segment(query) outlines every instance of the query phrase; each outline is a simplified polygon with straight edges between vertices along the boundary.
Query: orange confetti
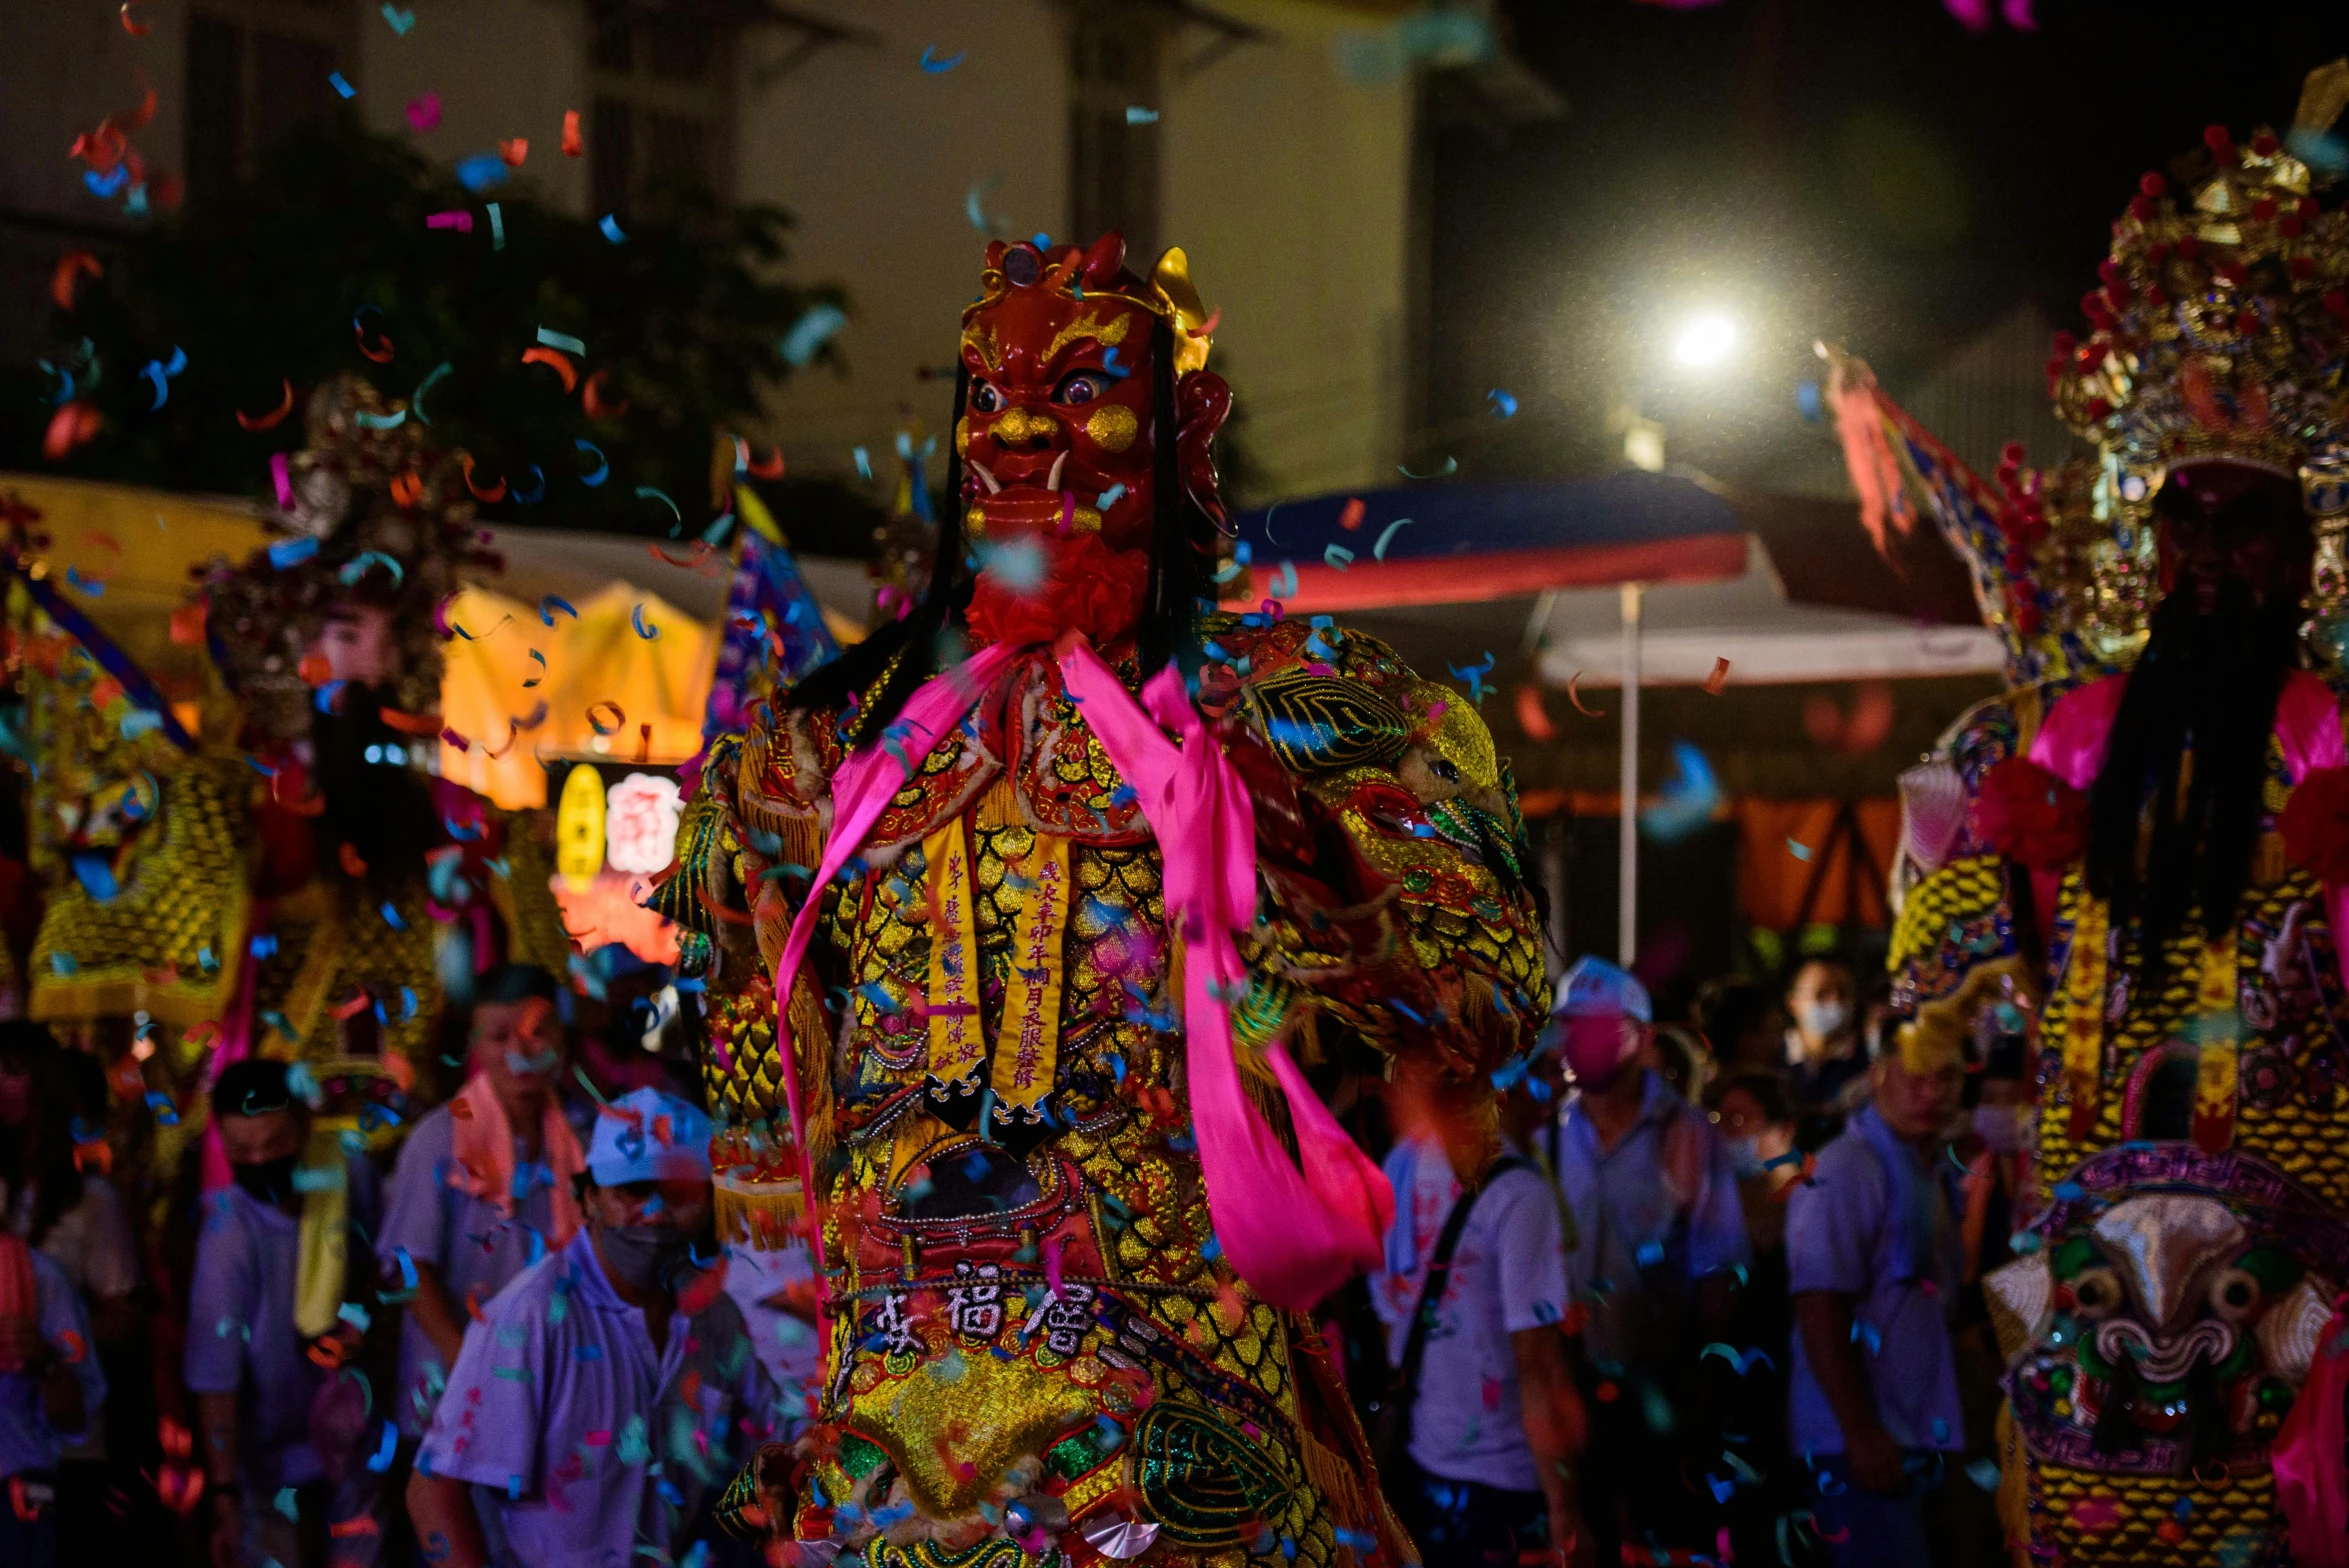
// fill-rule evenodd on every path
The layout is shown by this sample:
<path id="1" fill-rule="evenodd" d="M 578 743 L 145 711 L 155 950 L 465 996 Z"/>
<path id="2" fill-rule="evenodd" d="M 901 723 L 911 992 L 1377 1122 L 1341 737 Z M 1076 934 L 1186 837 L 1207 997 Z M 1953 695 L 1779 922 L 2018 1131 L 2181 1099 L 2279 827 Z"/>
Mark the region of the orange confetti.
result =
<path id="1" fill-rule="evenodd" d="M 240 410 L 235 411 L 235 420 L 242 429 L 252 432 L 266 431 L 275 427 L 291 412 L 294 400 L 290 379 L 281 377 L 282 391 L 280 404 L 265 415 L 248 415 Z"/>
<path id="2" fill-rule="evenodd" d="M 208 604 L 204 599 L 198 599 L 179 607 L 172 612 L 169 625 L 169 638 L 172 643 L 184 646 L 201 646 L 205 639 L 205 628 Z"/>
<path id="3" fill-rule="evenodd" d="M 462 458 L 463 479 L 469 491 L 478 502 L 491 503 L 503 499 L 507 492 L 507 484 L 504 478 L 500 478 L 494 487 L 485 490 L 477 485 L 473 478 L 474 460 L 469 454 Z"/>
<path id="4" fill-rule="evenodd" d="M 529 146 L 528 138 L 513 138 L 499 141 L 498 148 L 501 159 L 510 167 L 520 168 L 527 158 Z"/>
<path id="5" fill-rule="evenodd" d="M 1731 668 L 1731 661 L 1724 657 L 1717 657 L 1713 670 L 1703 684 L 1703 690 L 1709 695 L 1719 695 L 1727 683 Z"/>
<path id="6" fill-rule="evenodd" d="M 1350 531 L 1356 531 L 1361 527 L 1366 510 L 1365 503 L 1359 498 L 1352 498 L 1347 501 L 1341 511 L 1339 519 L 1341 528 Z"/>
<path id="7" fill-rule="evenodd" d="M 43 442 L 44 455 L 51 461 L 61 461 L 76 447 L 95 439 L 103 427 L 103 417 L 94 406 L 77 399 L 60 407 L 49 423 Z"/>
<path id="8" fill-rule="evenodd" d="M 142 3 L 142 0 L 125 0 L 120 7 L 120 17 L 124 31 L 132 37 L 146 37 L 152 32 L 152 24 L 135 20 L 132 15 L 132 7 L 136 4 Z"/>
<path id="9" fill-rule="evenodd" d="M 395 476 L 389 481 L 388 489 L 396 504 L 404 508 L 412 508 L 422 500 L 422 481 L 416 473 L 410 471 Z"/>
<path id="10" fill-rule="evenodd" d="M 64 253 L 58 261 L 51 282 L 51 294 L 61 309 L 71 311 L 74 307 L 74 297 L 79 277 L 84 274 L 95 277 L 104 275 L 98 258 L 88 251 L 76 250 Z"/>
<path id="11" fill-rule="evenodd" d="M 567 110 L 564 116 L 561 143 L 561 150 L 566 156 L 576 158 L 582 156 L 584 152 L 580 112 L 576 110 Z"/>
<path id="12" fill-rule="evenodd" d="M 367 865 L 350 843 L 346 841 L 338 845 L 338 858 L 340 866 L 347 875 L 355 879 L 364 877 L 367 872 Z"/>
<path id="13" fill-rule="evenodd" d="M 1605 716 L 1604 710 L 1592 710 L 1583 703 L 1579 696 L 1577 688 L 1581 673 L 1579 671 L 1567 682 L 1567 692 L 1570 701 L 1577 711 L 1588 717 L 1596 718 Z"/>
<path id="14" fill-rule="evenodd" d="M 443 719 L 438 714 L 426 715 L 412 714 L 388 707 L 381 707 L 378 715 L 384 724 L 405 734 L 425 736 L 436 736 L 443 726 Z"/>
<path id="15" fill-rule="evenodd" d="M 568 357 L 554 349 L 539 345 L 525 350 L 521 356 L 521 364 L 544 364 L 555 370 L 561 380 L 564 392 L 568 394 L 576 390 L 578 383 L 577 371 Z"/>
<path id="16" fill-rule="evenodd" d="M 608 370 L 598 370 L 587 378 L 582 393 L 583 409 L 590 418 L 600 420 L 617 419 L 626 414 L 630 405 L 625 399 L 615 404 L 605 401 L 601 390 L 609 375 Z"/>
<path id="17" fill-rule="evenodd" d="M 769 480 L 780 480 L 785 474 L 785 461 L 779 447 L 773 448 L 766 458 L 752 461 L 746 464 L 746 471 L 754 477 Z"/>
<path id="18" fill-rule="evenodd" d="M 304 683 L 313 687 L 323 686 L 333 678 L 333 665 L 324 653 L 312 652 L 302 657 L 297 666 L 297 674 Z"/>
<path id="19" fill-rule="evenodd" d="M 1546 742 L 1555 738 L 1558 731 L 1544 709 L 1540 689 L 1536 684 L 1528 683 L 1519 688 L 1516 701 L 1516 713 L 1520 726 L 1529 738 L 1538 742 Z"/>

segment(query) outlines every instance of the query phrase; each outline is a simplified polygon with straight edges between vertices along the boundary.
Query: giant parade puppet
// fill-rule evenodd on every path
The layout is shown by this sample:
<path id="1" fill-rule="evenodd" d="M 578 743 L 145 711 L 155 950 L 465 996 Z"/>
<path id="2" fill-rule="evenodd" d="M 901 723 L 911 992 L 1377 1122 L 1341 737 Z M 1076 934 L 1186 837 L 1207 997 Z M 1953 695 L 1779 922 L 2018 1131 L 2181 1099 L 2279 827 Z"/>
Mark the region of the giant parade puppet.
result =
<path id="1" fill-rule="evenodd" d="M 709 1095 L 731 1125 L 719 1140 L 718 1208 L 738 1237 L 810 1237 L 824 1372 L 809 1436 L 765 1452 L 728 1495 L 736 1522 L 879 1568 L 1140 1560 L 1156 1564 L 1396 1564 L 1417 1558 L 1378 1495 L 1362 1436 L 1308 1309 L 1379 1254 L 1392 1196 L 1319 1099 L 1312 1080 L 1409 1067 L 1473 1102 L 1544 1017 L 1545 988 L 1514 787 L 1473 707 L 1365 637 L 1277 612 L 1214 613 L 1227 536 L 1210 451 L 1230 394 L 1206 365 L 1211 327 L 1176 249 L 1137 277 L 1114 234 L 1086 247 L 993 244 L 961 333 L 950 496 L 926 592 L 908 615 L 801 682 L 712 752 L 680 836 L 679 869 L 657 896 L 708 984 Z"/>
<path id="2" fill-rule="evenodd" d="M 1875 386 L 1862 364 L 1838 359 L 1834 390 L 1853 473 L 1872 524 L 1905 526 L 1917 497 L 1973 571 L 1985 618 L 2005 634 L 2014 689 L 1966 714 L 1904 784 L 1906 823 L 1891 966 L 1904 1050 L 1923 1060 L 1978 1059 L 2004 1035 L 2037 1041 L 2036 1137 L 2014 1258 L 1985 1281 L 2006 1361 L 2001 1505 L 2019 1564 L 2241 1563 L 2341 1561 L 2341 1510 L 2340 1371 L 2326 1326 L 2349 1275 L 2349 1029 L 2342 932 L 2349 902 L 2349 782 L 2338 693 L 2349 643 L 2349 215 L 2317 199 L 2310 169 L 2265 129 L 2244 143 L 2213 126 L 2199 152 L 2143 182 L 2116 224 L 2082 335 L 2059 334 L 2047 371 L 2057 413 L 2096 453 L 2047 472 L 2024 470 L 2017 447 L 1985 482 Z M 2349 97 L 2349 65 L 2312 75 L 2296 130 L 2321 137 Z"/>
<path id="3" fill-rule="evenodd" d="M 321 1135 L 396 1139 L 408 1092 L 442 1074 L 437 1033 L 450 959 L 518 958 L 563 970 L 569 948 L 549 889 L 551 854 L 530 825 L 436 775 L 442 636 L 437 608 L 477 548 L 462 455 L 442 449 L 405 406 L 346 376 L 319 387 L 308 403 L 304 447 L 276 459 L 268 545 L 243 562 L 212 561 L 172 624 L 174 637 L 207 650 L 208 682 L 188 709 L 176 709 L 40 569 L 38 527 L 23 519 L 11 545 L 16 587 L 10 604 L 37 770 L 31 793 L 33 867 L 49 883 L 27 986 L 30 1015 L 81 1032 L 113 1067 L 125 1138 L 161 1184 L 204 1125 L 205 1085 L 227 1060 L 256 1053 L 304 1063 L 323 1109 Z M 226 1180 L 213 1150 L 207 1177 Z"/>

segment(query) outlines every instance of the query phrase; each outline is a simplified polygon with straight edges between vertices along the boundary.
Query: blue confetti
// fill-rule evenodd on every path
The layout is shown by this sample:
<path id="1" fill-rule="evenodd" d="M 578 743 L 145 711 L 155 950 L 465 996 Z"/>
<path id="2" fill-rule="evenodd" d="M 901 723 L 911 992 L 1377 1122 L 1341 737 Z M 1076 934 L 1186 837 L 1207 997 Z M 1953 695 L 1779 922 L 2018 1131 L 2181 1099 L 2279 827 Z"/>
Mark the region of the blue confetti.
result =
<path id="1" fill-rule="evenodd" d="M 353 99 L 356 95 L 356 90 L 339 71 L 329 72 L 329 82 L 338 95 L 345 100 Z"/>
<path id="2" fill-rule="evenodd" d="M 623 232 L 614 215 L 607 213 L 599 223 L 599 229 L 610 244 L 618 245 L 626 243 L 628 236 Z"/>
<path id="3" fill-rule="evenodd" d="M 950 57 L 938 58 L 934 56 L 935 45 L 924 47 L 919 63 L 921 70 L 929 74 L 940 74 L 952 70 L 966 58 L 968 51 L 960 52 Z"/>
<path id="4" fill-rule="evenodd" d="M 459 161 L 455 167 L 456 178 L 467 190 L 477 194 L 505 182 L 511 170 L 502 157 L 493 151 L 469 156 Z"/>

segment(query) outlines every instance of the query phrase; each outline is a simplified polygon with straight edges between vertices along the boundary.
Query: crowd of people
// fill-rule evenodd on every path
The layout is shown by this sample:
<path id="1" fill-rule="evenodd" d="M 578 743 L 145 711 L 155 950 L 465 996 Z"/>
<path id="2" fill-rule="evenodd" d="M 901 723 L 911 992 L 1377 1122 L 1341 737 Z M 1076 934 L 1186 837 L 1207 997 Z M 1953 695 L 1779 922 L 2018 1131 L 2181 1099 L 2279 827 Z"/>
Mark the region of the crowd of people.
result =
<path id="1" fill-rule="evenodd" d="M 1388 1336 L 1387 1401 L 1405 1410 L 1406 1452 L 1381 1468 L 1430 1568 L 1497 1568 L 1544 1559 L 1578 1563 L 1781 1561 L 1859 1565 L 1986 1564 L 2002 1560 L 1989 1463 L 1999 1367 L 1977 1281 L 2004 1257 L 2003 1209 L 2014 1189 L 2020 1082 L 1956 1065 L 1916 1072 L 1882 1008 L 1862 1012 L 1852 970 L 1828 957 L 1801 962 L 1781 996 L 1750 980 L 1719 981 L 1699 996 L 1695 1030 L 1658 1025 L 1642 982 L 1603 959 L 1583 958 L 1559 984 L 1549 1050 L 1508 1087 L 1500 1118 L 1501 1158 L 1467 1189 L 1454 1172 L 1479 1164 L 1481 1128 L 1437 1117 L 1401 1127 L 1387 1166 L 1398 1204 L 1373 1299 Z"/>
<path id="2" fill-rule="evenodd" d="M 628 1563 L 648 1541 L 682 1561 L 700 1540 L 740 1553 L 709 1526 L 705 1505 L 759 1444 L 803 1422 L 806 1324 L 781 1307 L 729 1295 L 710 1227 L 710 1122 L 685 1084 L 647 1064 L 573 1048 L 555 976 L 511 965 L 479 977 L 470 1008 L 465 1079 L 452 1098 L 417 1118 L 385 1169 L 358 1136 L 314 1116 L 315 1086 L 298 1064 L 247 1056 L 218 1073 L 208 1107 L 227 1181 L 141 1216 L 91 1163 L 108 1087 L 90 1057 L 25 1021 L 0 1024 L 0 1472 L 12 1506 L 0 1509 L 0 1563 L 48 1568 L 66 1548 L 102 1547 L 110 1561 L 291 1568 L 382 1563 Z"/>
<path id="3" fill-rule="evenodd" d="M 219 1073 L 209 1107 L 228 1181 L 185 1195 L 193 1241 L 173 1253 L 171 1215 L 139 1215 L 90 1158 L 108 1087 L 93 1058 L 20 1021 L 0 1027 L 0 1426 L 0 1561 L 46 1565 L 85 1540 L 156 1561 L 175 1531 L 132 1536 L 175 1500 L 186 1558 L 218 1566 L 628 1562 L 647 1541 L 676 1560 L 757 1560 L 712 1527 L 709 1506 L 755 1448 L 809 1420 L 812 1328 L 775 1282 L 714 1269 L 708 1119 L 684 1084 L 572 1050 L 555 976 L 514 965 L 481 976 L 469 1012 L 467 1074 L 453 1098 L 419 1116 L 383 1169 L 358 1139 L 315 1125 L 302 1069 L 251 1057 Z M 1546 1047 L 1506 1086 L 1497 1127 L 1398 1106 L 1385 1165 L 1397 1206 L 1356 1367 L 1387 1363 L 1362 1392 L 1387 1490 L 1431 1568 L 1511 1568 L 1519 1562 L 1727 1561 L 1749 1553 L 1842 1563 L 1991 1561 L 1997 1530 L 1979 1486 L 1997 1374 L 1973 1284 L 1997 1247 L 2015 1099 L 1980 1074 L 1910 1072 L 1839 962 L 1805 961 L 1780 995 L 1749 979 L 1707 986 L 1689 1028 L 1659 1025 L 1639 979 L 1588 957 L 1562 979 Z M 184 1415 L 186 1479 L 171 1478 L 173 1413 Z"/>

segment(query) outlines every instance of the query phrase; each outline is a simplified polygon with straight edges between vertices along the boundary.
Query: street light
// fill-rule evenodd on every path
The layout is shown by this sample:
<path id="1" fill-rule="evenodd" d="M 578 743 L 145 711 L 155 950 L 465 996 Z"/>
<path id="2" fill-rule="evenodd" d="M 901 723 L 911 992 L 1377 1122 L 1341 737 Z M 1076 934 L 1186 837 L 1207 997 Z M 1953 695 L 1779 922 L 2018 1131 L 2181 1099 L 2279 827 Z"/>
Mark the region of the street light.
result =
<path id="1" fill-rule="evenodd" d="M 1681 328 L 1674 345 L 1675 358 L 1682 364 L 1697 369 L 1705 369 L 1717 365 L 1727 357 L 1735 346 L 1737 334 L 1735 325 L 1725 315 L 1707 314 L 1692 319 Z"/>

